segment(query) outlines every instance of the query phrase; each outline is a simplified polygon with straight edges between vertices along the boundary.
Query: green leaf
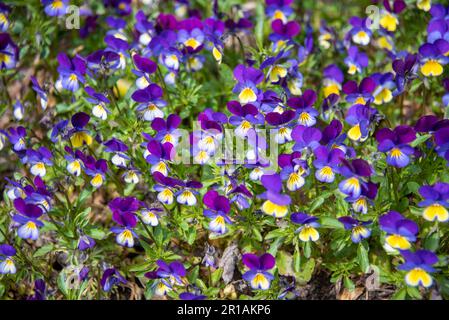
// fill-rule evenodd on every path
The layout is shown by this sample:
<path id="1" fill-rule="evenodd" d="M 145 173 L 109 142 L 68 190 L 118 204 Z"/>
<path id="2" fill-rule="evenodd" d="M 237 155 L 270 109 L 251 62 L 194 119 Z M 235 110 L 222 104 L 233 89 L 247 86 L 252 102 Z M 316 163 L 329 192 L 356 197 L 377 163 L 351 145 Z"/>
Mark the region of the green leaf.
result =
<path id="1" fill-rule="evenodd" d="M 344 285 L 348 290 L 353 291 L 355 289 L 355 285 L 353 281 L 347 276 L 345 276 L 343 280 Z"/>
<path id="2" fill-rule="evenodd" d="M 305 241 L 304 248 L 304 255 L 306 258 L 310 258 L 311 254 L 311 243 L 312 242 L 308 241 L 306 243 Z"/>
<path id="3" fill-rule="evenodd" d="M 433 136 L 430 134 L 423 134 L 425 135 L 420 135 L 412 142 L 409 144 L 413 147 L 415 147 L 421 144 L 429 139 L 429 138 Z"/>
<path id="4" fill-rule="evenodd" d="M 320 218 L 320 221 L 321 227 L 327 228 L 338 229 L 344 229 L 344 225 L 337 219 L 333 217 L 328 217 L 324 216 Z"/>
<path id="5" fill-rule="evenodd" d="M 296 277 L 298 281 L 302 283 L 306 283 L 310 281 L 312 277 L 315 267 L 315 261 L 312 257 L 312 259 L 307 260 L 304 265 L 302 270 L 301 271 L 296 273 Z"/>
<path id="6" fill-rule="evenodd" d="M 211 277 L 212 286 L 216 286 L 217 284 L 220 280 L 223 273 L 223 269 L 221 268 L 219 268 L 212 272 Z"/>
<path id="7" fill-rule="evenodd" d="M 437 250 L 439 246 L 440 238 L 438 232 L 434 232 L 431 234 L 425 239 L 424 244 L 424 248 L 431 251 L 435 251 Z"/>
<path id="8" fill-rule="evenodd" d="M 34 258 L 40 257 L 45 255 L 50 252 L 54 249 L 54 245 L 52 244 L 48 244 L 43 246 L 37 250 L 35 252 L 33 255 Z"/>
<path id="9" fill-rule="evenodd" d="M 276 259 L 276 265 L 278 269 L 280 275 L 288 276 L 292 276 L 294 275 L 293 266 L 293 259 L 291 254 L 285 251 L 281 250 L 277 252 Z"/>
<path id="10" fill-rule="evenodd" d="M 401 289 L 394 294 L 391 298 L 393 300 L 405 300 L 407 292 L 406 288 L 403 288 Z"/>
<path id="11" fill-rule="evenodd" d="M 360 243 L 357 250 L 357 259 L 362 272 L 367 273 L 369 269 L 369 260 L 368 253 L 366 249 L 362 243 Z"/>
<path id="12" fill-rule="evenodd" d="M 293 254 L 294 266 L 294 270 L 297 274 L 300 270 L 301 258 L 301 256 L 298 244 L 296 244 L 295 249 L 294 256 Z"/>

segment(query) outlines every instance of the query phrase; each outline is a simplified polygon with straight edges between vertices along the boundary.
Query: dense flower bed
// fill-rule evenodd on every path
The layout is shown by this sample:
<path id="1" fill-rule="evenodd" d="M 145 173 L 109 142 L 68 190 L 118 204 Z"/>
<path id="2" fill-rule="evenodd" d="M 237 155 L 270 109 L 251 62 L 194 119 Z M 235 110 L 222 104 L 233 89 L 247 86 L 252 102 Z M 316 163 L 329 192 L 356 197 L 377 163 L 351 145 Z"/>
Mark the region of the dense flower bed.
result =
<path id="1" fill-rule="evenodd" d="M 0 298 L 7 299 L 283 299 L 335 298 L 342 299 L 436 299 L 449 297 L 448 259 L 449 183 L 449 80 L 445 66 L 449 58 L 449 8 L 432 0 L 356 1 L 352 4 L 283 0 L 249 1 L 189 1 L 121 0 L 87 1 L 48 0 L 36 1 L 13 0 L 0 3 L 0 71 L 1 81 L 0 162 L 2 201 L 0 208 Z"/>

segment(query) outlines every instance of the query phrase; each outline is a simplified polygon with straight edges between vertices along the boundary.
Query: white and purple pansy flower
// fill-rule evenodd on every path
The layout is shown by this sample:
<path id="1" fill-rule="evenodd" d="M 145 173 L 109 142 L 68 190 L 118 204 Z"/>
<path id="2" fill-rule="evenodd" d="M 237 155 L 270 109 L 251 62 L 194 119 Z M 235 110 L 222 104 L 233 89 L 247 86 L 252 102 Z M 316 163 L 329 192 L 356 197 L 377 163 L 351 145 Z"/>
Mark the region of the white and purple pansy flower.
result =
<path id="1" fill-rule="evenodd" d="M 293 223 L 301 225 L 294 233 L 299 233 L 299 239 L 304 242 L 308 242 L 311 241 L 316 242 L 320 237 L 319 233 L 317 229 L 320 225 L 318 222 L 318 218 L 307 214 L 303 212 L 292 213 L 290 218 Z"/>
<path id="2" fill-rule="evenodd" d="M 376 139 L 378 142 L 378 150 L 382 152 L 386 152 L 387 154 L 386 162 L 390 165 L 395 167 L 402 168 L 408 165 L 410 161 L 410 155 L 414 154 L 415 149 L 408 144 L 416 139 L 416 133 L 414 129 L 406 125 L 398 126 L 392 130 L 388 128 L 383 128 L 379 130 L 376 134 Z"/>
<path id="3" fill-rule="evenodd" d="M 271 282 L 274 278 L 272 274 L 267 271 L 271 269 L 275 266 L 275 258 L 271 254 L 267 253 L 258 256 L 252 253 L 247 253 L 242 255 L 242 261 L 245 266 L 249 268 L 249 271 L 245 272 L 242 277 L 245 280 L 250 283 L 251 287 L 255 290 L 265 290 L 269 289 Z"/>
<path id="4" fill-rule="evenodd" d="M 371 234 L 371 230 L 366 227 L 368 225 L 372 223 L 372 221 L 364 221 L 358 220 L 350 216 L 339 217 L 338 219 L 344 226 L 346 230 L 351 230 L 351 239 L 353 243 L 358 243 L 362 241 L 363 239 L 367 239 Z"/>

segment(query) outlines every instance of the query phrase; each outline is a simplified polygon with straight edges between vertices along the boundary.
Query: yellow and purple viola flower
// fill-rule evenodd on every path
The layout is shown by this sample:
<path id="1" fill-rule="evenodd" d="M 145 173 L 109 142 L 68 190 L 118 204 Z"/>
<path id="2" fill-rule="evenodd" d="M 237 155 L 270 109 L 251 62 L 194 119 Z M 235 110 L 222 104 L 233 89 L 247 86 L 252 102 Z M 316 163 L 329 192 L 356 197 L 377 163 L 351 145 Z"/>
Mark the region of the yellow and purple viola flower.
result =
<path id="1" fill-rule="evenodd" d="M 265 123 L 264 118 L 255 105 L 251 104 L 244 104 L 243 106 L 237 101 L 233 100 L 228 102 L 227 105 L 228 110 L 233 114 L 229 119 L 229 123 L 236 127 L 234 130 L 235 133 L 238 137 L 243 138 L 247 137 L 249 131 L 255 127 L 255 125 L 259 125 Z"/>
<path id="2" fill-rule="evenodd" d="M 295 191 L 301 188 L 305 183 L 304 177 L 308 175 L 309 171 L 308 166 L 306 161 L 301 159 L 301 153 L 296 151 L 291 154 L 283 154 L 279 155 L 278 160 L 278 164 L 281 169 L 280 176 L 283 181 L 286 181 L 286 186 L 289 191 Z"/>
<path id="3" fill-rule="evenodd" d="M 26 203 L 34 204 L 46 211 L 49 211 L 51 208 L 51 201 L 52 195 L 43 181 L 40 176 L 35 176 L 35 177 L 32 183 L 27 185 L 23 187 L 19 184 L 12 182 L 14 181 L 8 180 L 8 181 L 13 184 L 16 188 L 20 188 L 21 190 L 19 193 L 20 198 L 25 198 Z"/>
<path id="4" fill-rule="evenodd" d="M 359 45 L 364 46 L 368 45 L 371 39 L 372 33 L 371 29 L 369 27 L 369 22 L 368 18 L 363 19 L 356 16 L 354 16 L 349 19 L 349 23 L 352 27 L 348 33 L 346 37 L 356 44 Z"/>
<path id="5" fill-rule="evenodd" d="M 339 167 L 342 159 L 344 159 L 345 155 L 343 151 L 337 148 L 331 149 L 325 146 L 319 146 L 314 150 L 315 160 L 313 161 L 313 165 L 316 169 L 315 176 L 319 181 L 327 183 L 331 183 L 335 180 L 335 176 L 339 171 Z"/>
<path id="6" fill-rule="evenodd" d="M 18 214 L 13 215 L 13 220 L 18 224 L 18 228 L 17 233 L 20 238 L 24 239 L 37 240 L 39 236 L 39 228 L 45 225 L 37 219 L 42 216 L 43 212 L 42 208 L 36 204 L 30 203 L 25 202 L 25 200 L 21 198 L 14 199 L 14 206 Z"/>
<path id="7" fill-rule="evenodd" d="M 320 24 L 319 34 L 318 39 L 319 47 L 325 50 L 326 50 L 336 45 L 336 33 L 334 29 L 334 28 L 328 26 L 325 20 L 322 20 Z"/>
<path id="8" fill-rule="evenodd" d="M 53 164 L 52 160 L 53 156 L 51 152 L 47 147 L 41 146 L 37 150 L 31 149 L 27 149 L 25 155 L 22 160 L 25 164 L 26 163 L 30 165 L 30 171 L 34 176 L 38 176 L 43 177 L 46 173 L 46 166 L 52 166 Z"/>
<path id="9" fill-rule="evenodd" d="M 92 87 L 86 85 L 85 90 L 89 97 L 85 99 L 92 104 L 94 105 L 92 109 L 92 114 L 96 117 L 100 119 L 105 120 L 107 119 L 107 115 L 111 113 L 107 106 L 110 102 L 110 101 L 104 94 L 96 92 Z"/>
<path id="10" fill-rule="evenodd" d="M 330 64 L 323 69 L 323 93 L 325 98 L 329 97 L 332 94 L 340 95 L 340 92 L 342 88 L 342 84 L 344 80 L 344 75 L 340 68 L 335 64 Z"/>
<path id="11" fill-rule="evenodd" d="M 166 102 L 161 98 L 163 94 L 163 89 L 156 84 L 151 84 L 144 89 L 137 90 L 132 94 L 131 98 L 139 104 L 136 110 L 143 115 L 144 120 L 151 121 L 158 117 L 160 118 L 164 117 L 164 113 L 160 109 L 166 106 Z"/>
<path id="12" fill-rule="evenodd" d="M 64 156 L 67 161 L 67 165 L 66 168 L 69 173 L 74 175 L 76 176 L 80 176 L 81 172 L 82 168 L 83 170 L 84 164 L 83 159 L 85 159 L 85 156 L 81 150 L 79 150 L 73 151 L 70 147 L 66 146 L 65 150 L 68 154 Z"/>
<path id="13" fill-rule="evenodd" d="M 196 195 L 200 193 L 195 189 L 199 189 L 203 187 L 203 184 L 197 181 L 180 181 L 182 182 L 178 185 L 182 188 L 179 191 L 175 193 L 176 199 L 179 204 L 190 206 L 195 206 L 197 203 Z"/>
<path id="14" fill-rule="evenodd" d="M 442 182 L 438 182 L 433 185 L 428 185 L 420 187 L 419 191 L 420 195 L 425 199 L 417 204 L 424 208 L 423 215 L 424 219 L 428 221 L 432 221 L 445 222 L 449 221 L 449 184 Z"/>
<path id="15" fill-rule="evenodd" d="M 304 125 L 297 125 L 292 131 L 291 135 L 293 140 L 295 141 L 295 145 L 292 147 L 293 151 L 301 151 L 308 150 L 312 151 L 316 149 L 320 145 L 319 141 L 322 139 L 322 134 L 320 130 L 316 128 L 303 126 Z"/>
<path id="16" fill-rule="evenodd" d="M 152 165 L 151 170 L 151 174 L 158 172 L 167 177 L 169 170 L 168 162 L 172 160 L 175 154 L 175 150 L 172 143 L 169 142 L 161 143 L 153 139 L 148 142 L 146 150 L 147 152 L 145 156 L 146 161 Z"/>
<path id="17" fill-rule="evenodd" d="M 293 9 L 289 6 L 292 4 L 293 0 L 266 0 L 265 2 L 266 4 L 265 13 L 271 20 L 275 20 L 280 19 L 283 23 L 287 22 L 288 17 L 293 13 Z"/>
<path id="18" fill-rule="evenodd" d="M 41 0 L 42 4 L 44 7 L 44 12 L 49 16 L 61 16 L 66 14 L 67 12 L 67 8 L 69 4 L 69 0 Z"/>
<path id="19" fill-rule="evenodd" d="M 389 72 L 384 74 L 380 73 L 371 74 L 371 78 L 376 82 L 376 88 L 373 93 L 374 98 L 373 103 L 377 105 L 381 105 L 389 102 L 393 100 L 396 85 L 395 85 L 393 73 Z"/>
<path id="20" fill-rule="evenodd" d="M 369 164 L 365 160 L 361 159 L 354 159 L 349 161 L 341 158 L 342 162 L 342 166 L 340 168 L 340 173 L 347 179 L 345 179 L 339 183 L 339 190 L 343 193 L 347 195 L 352 198 L 357 198 L 361 195 L 362 189 L 362 185 L 366 183 L 365 179 L 369 177 L 373 174 L 373 170 Z"/>
<path id="21" fill-rule="evenodd" d="M 436 269 L 431 266 L 438 262 L 438 258 L 436 254 L 431 251 L 427 250 L 417 250 L 416 252 L 412 252 L 408 250 L 403 250 L 401 253 L 405 261 L 404 263 L 398 266 L 399 270 L 407 271 L 405 278 L 407 285 L 412 286 L 422 286 L 426 288 L 432 286 L 433 280 L 431 274 L 432 273 L 436 272 Z"/>
<path id="22" fill-rule="evenodd" d="M 106 177 L 106 173 L 108 169 L 108 165 L 106 160 L 104 159 L 95 160 L 92 156 L 88 156 L 83 159 L 84 169 L 85 167 L 85 173 L 93 179 L 90 180 L 90 184 L 95 188 L 98 188 L 102 186 L 104 182 Z"/>
<path id="23" fill-rule="evenodd" d="M 298 229 L 296 229 L 295 233 L 299 233 L 299 239 L 304 242 L 308 242 L 311 241 L 316 242 L 320 236 L 317 228 L 321 226 L 318 222 L 318 218 L 307 214 L 303 212 L 292 213 L 290 218 L 293 223 L 301 225 Z"/>
<path id="24" fill-rule="evenodd" d="M 109 268 L 104 271 L 100 282 L 103 290 L 103 291 L 108 292 L 116 285 L 122 284 L 126 284 L 128 282 L 127 281 L 117 269 L 113 268 Z"/>
<path id="25" fill-rule="evenodd" d="M 410 156 L 415 152 L 414 148 L 409 145 L 416 137 L 416 133 L 413 128 L 405 125 L 400 125 L 402 126 L 398 126 L 392 130 L 388 128 L 383 128 L 376 132 L 376 139 L 378 142 L 378 149 L 379 151 L 387 153 L 387 157 L 386 160 L 389 165 L 397 167 L 402 168 L 408 165 L 410 161 Z"/>
<path id="26" fill-rule="evenodd" d="M 225 234 L 228 230 L 226 224 L 227 223 L 232 225 L 232 221 L 228 214 L 230 210 L 230 202 L 228 198 L 224 196 L 218 194 L 218 192 L 214 190 L 210 190 L 203 196 L 203 202 L 209 209 L 203 210 L 203 214 L 210 219 L 209 228 L 212 232 L 220 234 Z"/>
<path id="27" fill-rule="evenodd" d="M 246 209 L 250 207 L 249 199 L 252 199 L 253 195 L 244 184 L 241 184 L 237 185 L 236 182 L 231 179 L 232 183 L 231 181 L 230 188 L 231 188 L 227 194 L 230 195 L 230 203 L 234 203 L 241 210 Z"/>
<path id="28" fill-rule="evenodd" d="M 86 73 L 86 62 L 81 56 L 77 55 L 71 60 L 65 53 L 59 53 L 57 57 L 58 62 L 59 66 L 57 70 L 59 74 L 59 78 L 57 82 L 56 86 L 60 86 L 65 89 L 70 91 L 75 92 L 79 89 L 81 82 L 82 84 L 86 81 L 84 77 Z"/>
<path id="29" fill-rule="evenodd" d="M 136 212 L 142 207 L 142 203 L 134 197 L 118 197 L 110 201 L 108 205 L 113 214 L 112 219 L 121 227 L 112 227 L 111 231 L 117 235 L 116 238 L 117 243 L 123 246 L 130 247 L 134 247 L 134 237 L 138 237 L 136 233 L 132 229 L 137 225 L 137 219 Z"/>
<path id="30" fill-rule="evenodd" d="M 134 64 L 136 68 L 132 70 L 135 75 L 138 76 L 136 83 L 138 89 L 144 89 L 151 84 L 150 75 L 156 72 L 157 68 L 157 64 L 149 58 L 143 57 L 138 54 L 134 54 L 132 57 Z"/>
<path id="31" fill-rule="evenodd" d="M 71 121 L 73 128 L 69 131 L 68 135 L 70 138 L 71 146 L 74 148 L 79 148 L 85 145 L 89 145 L 94 141 L 88 130 L 84 129 L 90 120 L 90 116 L 83 112 L 79 112 L 72 116 Z"/>
<path id="32" fill-rule="evenodd" d="M 390 1 L 384 1 L 383 3 L 385 10 L 380 11 L 380 16 L 379 25 L 388 32 L 395 32 L 399 23 L 397 16 L 406 8 L 406 3 L 402 0 L 396 0 L 393 2 L 393 6 L 391 6 Z"/>
<path id="33" fill-rule="evenodd" d="M 362 72 L 364 68 L 368 67 L 369 61 L 368 57 L 364 52 L 360 52 L 357 46 L 352 46 L 348 49 L 347 56 L 344 60 L 344 62 L 348 68 L 348 74 L 353 75 L 357 73 L 362 73 Z"/>
<path id="34" fill-rule="evenodd" d="M 166 205 L 170 205 L 173 203 L 175 194 L 174 188 L 175 188 L 181 185 L 181 180 L 165 176 L 159 171 L 155 171 L 153 174 L 153 177 L 157 184 L 155 184 L 153 188 L 158 192 L 157 199 L 162 203 Z"/>
<path id="35" fill-rule="evenodd" d="M 369 77 L 365 77 L 367 78 L 363 78 L 359 85 L 358 85 L 356 81 L 351 80 L 347 82 L 343 85 L 343 91 L 346 95 L 346 101 L 347 101 L 353 104 L 358 104 L 365 105 L 370 102 L 374 100 L 373 93 L 376 87 L 376 83 L 373 78 Z"/>
<path id="36" fill-rule="evenodd" d="M 445 6 L 441 4 L 433 4 L 430 13 L 432 17 L 427 27 L 427 42 L 432 43 L 439 39 L 448 39 L 449 34 L 448 33 L 448 28 L 446 20 L 447 18 L 447 10 Z"/>
<path id="37" fill-rule="evenodd" d="M 0 70 L 7 69 L 11 69 L 15 67 L 18 61 L 19 55 L 19 50 L 17 46 L 11 38 L 8 33 L 0 33 Z"/>
<path id="38" fill-rule="evenodd" d="M 16 255 L 16 249 L 12 246 L 7 244 L 3 244 L 1 245 L 0 246 L 0 274 L 15 274 L 17 270 L 15 264 L 13 257 Z"/>
<path id="39" fill-rule="evenodd" d="M 175 148 L 177 144 L 180 134 L 177 129 L 181 122 L 181 118 L 176 114 L 171 114 L 167 117 L 167 121 L 163 118 L 156 118 L 152 121 L 151 125 L 152 129 L 157 132 L 154 138 L 162 144 L 167 143 L 171 143 Z"/>
<path id="40" fill-rule="evenodd" d="M 160 214 L 163 212 L 163 209 L 155 207 L 150 207 L 152 208 L 144 208 L 140 211 L 140 215 L 142 219 L 143 223 L 153 226 L 153 227 L 158 225 L 159 223 Z"/>
<path id="41" fill-rule="evenodd" d="M 449 62 L 449 57 L 446 56 L 449 50 L 449 42 L 442 39 L 438 39 L 435 43 L 427 43 L 422 45 L 419 49 L 420 58 L 419 60 L 421 73 L 426 77 L 440 76 L 444 70 L 443 66 Z"/>
<path id="42" fill-rule="evenodd" d="M 223 40 L 223 36 L 225 28 L 225 24 L 220 20 L 212 18 L 208 18 L 204 20 L 204 27 L 203 31 L 205 36 L 205 45 L 208 50 L 211 51 L 212 55 L 218 64 L 222 62 L 224 46 Z"/>
<path id="43" fill-rule="evenodd" d="M 180 44 L 184 45 L 187 49 L 195 52 L 201 50 L 202 47 L 205 40 L 204 34 L 202 30 L 203 26 L 202 22 L 197 18 L 189 18 L 178 22 L 178 27 L 177 40 Z"/>
<path id="44" fill-rule="evenodd" d="M 147 16 L 145 14 L 142 10 L 140 10 L 136 13 L 135 18 L 136 22 L 134 26 L 134 29 L 138 39 L 139 48 L 140 46 L 144 52 L 151 41 L 155 33 L 154 26 L 153 22 L 148 20 Z"/>
<path id="45" fill-rule="evenodd" d="M 356 104 L 349 108 L 346 115 L 345 120 L 351 127 L 347 133 L 348 138 L 354 141 L 363 141 L 367 139 L 370 131 L 370 126 L 373 121 L 375 116 L 378 112 L 377 110 L 367 105 Z"/>
<path id="46" fill-rule="evenodd" d="M 131 159 L 130 158 L 126 153 L 129 149 L 127 145 L 122 141 L 116 138 L 113 138 L 103 143 L 105 145 L 105 149 L 104 151 L 108 153 L 112 153 L 113 155 L 111 159 L 111 162 L 118 167 L 122 168 L 126 167 L 126 162 Z"/>
<path id="47" fill-rule="evenodd" d="M 289 51 L 280 50 L 276 56 L 267 58 L 261 64 L 259 69 L 264 69 L 268 68 L 266 76 L 269 81 L 273 84 L 277 84 L 281 82 L 281 80 L 287 77 L 289 65 L 289 61 L 281 61 L 289 57 L 290 53 Z"/>
<path id="48" fill-rule="evenodd" d="M 265 199 L 261 209 L 265 214 L 272 216 L 276 218 L 282 218 L 287 215 L 289 206 L 291 202 L 291 198 L 287 195 L 282 193 L 282 180 L 280 174 L 264 174 L 261 178 L 261 184 L 265 187 L 266 191 L 259 195 L 259 198 Z"/>
<path id="49" fill-rule="evenodd" d="M 44 280 L 42 279 L 36 279 L 34 283 L 34 294 L 31 296 L 29 296 L 25 299 L 30 300 L 46 300 L 47 292 L 46 288 L 46 284 Z"/>
<path id="50" fill-rule="evenodd" d="M 18 152 L 23 152 L 26 148 L 26 130 L 23 126 L 19 126 L 16 128 L 11 127 L 7 130 L 0 130 L 0 134 L 1 133 L 7 137 L 12 146 L 13 151 Z"/>
<path id="51" fill-rule="evenodd" d="M 10 23 L 9 18 L 8 16 L 11 10 L 11 8 L 5 4 L 4 3 L 0 3 L 0 32 L 5 32 L 8 30 Z"/>
<path id="52" fill-rule="evenodd" d="M 296 110 L 298 118 L 298 123 L 303 126 L 308 127 L 314 126 L 316 123 L 316 117 L 320 114 L 317 110 L 313 108 L 314 103 L 316 102 L 317 96 L 314 90 L 308 89 L 299 97 L 293 97 L 287 100 L 287 105 Z"/>
<path id="53" fill-rule="evenodd" d="M 274 32 L 269 35 L 269 39 L 273 44 L 271 49 L 275 52 L 279 50 L 283 50 L 288 44 L 292 43 L 294 37 L 299 33 L 301 29 L 299 24 L 295 21 L 291 21 L 285 22 L 280 19 L 277 19 L 271 22 L 271 27 Z"/>
<path id="54" fill-rule="evenodd" d="M 368 205 L 373 204 L 373 200 L 375 199 L 377 195 L 378 185 L 369 181 L 361 185 L 362 189 L 360 197 L 351 197 L 349 196 L 345 198 L 345 201 L 352 203 L 352 207 L 354 211 L 364 214 L 368 213 Z"/>
<path id="55" fill-rule="evenodd" d="M 152 285 L 155 295 L 160 296 L 165 296 L 168 292 L 172 291 L 175 285 L 182 286 L 183 284 L 183 278 L 186 274 L 185 268 L 181 262 L 175 261 L 168 264 L 161 260 L 156 261 L 158 268 L 154 271 L 149 272 L 145 273 L 145 277 L 156 281 Z"/>
<path id="56" fill-rule="evenodd" d="M 256 86 L 264 80 L 264 75 L 262 71 L 258 69 L 248 66 L 242 65 L 238 65 L 234 70 L 233 74 L 235 79 L 238 83 L 233 87 L 233 93 L 237 94 L 239 99 L 240 103 L 245 104 L 257 101 L 262 92 Z"/>
<path id="57" fill-rule="evenodd" d="M 363 239 L 367 239 L 371 234 L 371 230 L 366 227 L 368 225 L 372 223 L 372 221 L 364 221 L 358 220 L 350 216 L 344 216 L 337 219 L 345 226 L 343 227 L 347 230 L 351 230 L 351 239 L 353 243 L 358 243 L 362 241 Z"/>
<path id="58" fill-rule="evenodd" d="M 274 278 L 272 274 L 267 271 L 271 269 L 275 266 L 275 258 L 271 254 L 267 253 L 258 256 L 252 253 L 247 253 L 242 255 L 242 261 L 245 266 L 249 268 L 249 271 L 245 272 L 242 276 L 243 279 L 250 283 L 251 287 L 255 290 L 265 290 L 269 289 L 271 282 Z"/>
<path id="59" fill-rule="evenodd" d="M 276 108 L 274 112 L 269 112 L 265 115 L 265 119 L 268 124 L 275 127 L 277 131 L 275 139 L 278 144 L 283 144 L 287 142 L 292 140 L 291 134 L 293 123 L 290 122 L 296 117 L 296 113 L 292 110 L 285 110 L 282 108 Z"/>
<path id="60" fill-rule="evenodd" d="M 417 236 L 419 229 L 417 224 L 412 220 L 406 219 L 399 213 L 395 211 L 391 211 L 386 214 L 381 216 L 379 219 L 379 225 L 381 229 L 387 233 L 386 242 L 389 248 L 401 250 L 406 250 L 411 247 L 411 243 L 417 241 Z"/>
<path id="61" fill-rule="evenodd" d="M 127 38 L 118 37 L 115 35 L 106 35 L 105 39 L 104 40 L 107 45 L 105 52 L 111 52 L 115 53 L 119 56 L 118 63 L 115 67 L 115 68 L 124 70 L 126 67 L 126 62 L 128 57 L 129 59 L 129 55 L 128 51 L 130 47 L 126 39 Z"/>

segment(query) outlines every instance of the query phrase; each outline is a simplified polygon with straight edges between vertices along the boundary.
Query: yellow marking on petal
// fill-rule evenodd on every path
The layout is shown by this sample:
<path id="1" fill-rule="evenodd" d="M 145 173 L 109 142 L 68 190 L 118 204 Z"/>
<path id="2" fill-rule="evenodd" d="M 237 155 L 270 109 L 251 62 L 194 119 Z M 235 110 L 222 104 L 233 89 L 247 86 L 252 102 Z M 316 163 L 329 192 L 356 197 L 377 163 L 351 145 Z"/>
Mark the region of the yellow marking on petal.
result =
<path id="1" fill-rule="evenodd" d="M 52 8 L 57 9 L 59 9 L 63 7 L 63 2 L 59 0 L 55 0 L 57 1 L 53 1 L 52 6 L 51 4 Z"/>
<path id="2" fill-rule="evenodd" d="M 388 245 L 395 249 L 407 250 L 408 249 L 411 247 L 411 243 L 404 237 L 399 235 L 393 234 L 395 235 L 390 235 L 386 237 L 386 241 Z"/>
<path id="3" fill-rule="evenodd" d="M 251 286 L 254 288 L 259 288 L 265 290 L 269 288 L 269 282 L 267 278 L 261 273 L 257 273 L 254 277 L 251 282 Z"/>
<path id="4" fill-rule="evenodd" d="M 390 52 L 393 48 L 393 47 L 391 43 L 387 38 L 388 37 L 381 37 L 377 40 L 377 44 L 378 44 L 380 48 L 389 50 Z"/>
<path id="5" fill-rule="evenodd" d="M 381 90 L 375 97 L 374 103 L 378 105 L 382 104 L 383 103 L 387 103 L 391 101 L 393 97 L 391 90 L 385 88 Z"/>
<path id="6" fill-rule="evenodd" d="M 281 19 L 281 20 L 285 22 L 286 18 L 284 14 L 281 10 L 276 10 L 273 16 L 273 20 Z"/>
<path id="7" fill-rule="evenodd" d="M 369 43 L 370 39 L 369 35 L 364 31 L 362 30 L 353 36 L 353 41 L 358 44 L 365 45 Z"/>
<path id="8" fill-rule="evenodd" d="M 274 66 L 271 71 L 270 74 L 270 81 L 274 83 L 275 82 L 277 82 L 281 79 L 279 78 L 283 78 L 287 75 L 287 71 L 284 67 L 280 66 Z"/>
<path id="9" fill-rule="evenodd" d="M 396 30 L 398 22 L 397 18 L 393 15 L 389 13 L 387 13 L 383 15 L 379 22 L 382 27 L 387 30 L 391 32 L 393 32 Z"/>
<path id="10" fill-rule="evenodd" d="M 169 142 L 169 143 L 173 144 L 174 140 L 174 137 L 170 134 L 166 134 L 163 139 L 162 142 L 163 143 Z"/>
<path id="11" fill-rule="evenodd" d="M 91 182 L 92 186 L 97 187 L 101 186 L 103 182 L 103 178 L 101 174 L 97 174 L 92 178 Z"/>
<path id="12" fill-rule="evenodd" d="M 299 116 L 299 121 L 302 123 L 306 123 L 311 120 L 311 116 L 306 112 L 302 112 Z"/>
<path id="13" fill-rule="evenodd" d="M 402 156 L 402 154 L 401 150 L 397 148 L 393 148 L 391 151 L 391 156 L 394 158 L 398 158 Z"/>
<path id="14" fill-rule="evenodd" d="M 425 208 L 423 214 L 424 219 L 428 220 L 429 221 L 434 221 L 436 220 L 440 222 L 445 222 L 449 220 L 449 213 L 447 209 L 443 206 L 437 203 L 435 203 Z"/>
<path id="15" fill-rule="evenodd" d="M 266 200 L 263 204 L 261 210 L 265 213 L 269 215 L 273 216 L 277 218 L 281 218 L 286 216 L 288 212 L 288 206 L 282 205 L 278 205 L 274 203 L 269 200 Z"/>
<path id="16" fill-rule="evenodd" d="M 79 132 L 75 132 L 70 138 L 72 145 L 74 148 L 78 148 L 84 145 L 84 143 L 88 145 L 89 145 L 92 143 L 93 139 L 89 134 L 83 131 L 77 131 Z"/>
<path id="17" fill-rule="evenodd" d="M 184 43 L 185 45 L 190 47 L 194 49 L 194 50 L 198 47 L 200 46 L 200 42 L 199 42 L 194 38 L 191 38 L 187 39 Z"/>
<path id="18" fill-rule="evenodd" d="M 324 95 L 326 98 L 330 95 L 332 94 L 336 94 L 339 95 L 340 93 L 340 89 L 338 85 L 339 84 L 332 84 L 325 87 L 324 87 L 323 91 Z"/>
<path id="19" fill-rule="evenodd" d="M 349 74 L 354 75 L 357 71 L 357 66 L 353 64 L 350 64 L 348 71 Z"/>
<path id="20" fill-rule="evenodd" d="M 438 76 L 442 74 L 443 72 L 443 66 L 436 60 L 431 59 L 424 63 L 424 65 L 422 65 L 420 69 L 422 74 L 425 76 Z"/>
<path id="21" fill-rule="evenodd" d="M 212 51 L 213 56 L 218 63 L 220 64 L 222 61 L 222 54 L 215 46 Z"/>
<path id="22" fill-rule="evenodd" d="M 361 136 L 362 136 L 359 123 L 358 125 L 353 126 L 348 132 L 348 136 L 351 140 L 356 141 L 360 140 Z"/>
<path id="23" fill-rule="evenodd" d="M 355 104 L 360 104 L 365 105 L 366 103 L 365 99 L 363 97 L 359 97 L 355 100 Z"/>
<path id="24" fill-rule="evenodd" d="M 319 234 L 317 230 L 314 227 L 306 225 L 301 230 L 299 234 L 299 239 L 304 242 L 312 241 L 316 242 L 319 238 Z"/>
<path id="25" fill-rule="evenodd" d="M 10 60 L 11 59 L 9 55 L 0 53 L 0 63 L 5 62 L 3 63 L 8 64 Z"/>
<path id="26" fill-rule="evenodd" d="M 257 100 L 257 96 L 254 91 L 250 88 L 246 87 L 248 88 L 244 88 L 238 96 L 241 103 L 246 103 L 253 102 Z"/>
<path id="27" fill-rule="evenodd" d="M 421 284 L 425 287 L 430 287 L 432 284 L 432 277 L 424 270 L 420 268 L 415 268 L 410 271 L 407 274 L 405 278 L 407 284 L 411 286 L 417 286 Z"/>
<path id="28" fill-rule="evenodd" d="M 70 81 L 72 81 L 73 82 L 78 80 L 78 78 L 76 74 L 71 74 L 69 77 Z"/>
<path id="29" fill-rule="evenodd" d="M 26 228 L 29 229 L 33 230 L 37 229 L 37 228 L 36 224 L 32 221 L 28 221 L 25 225 Z"/>

